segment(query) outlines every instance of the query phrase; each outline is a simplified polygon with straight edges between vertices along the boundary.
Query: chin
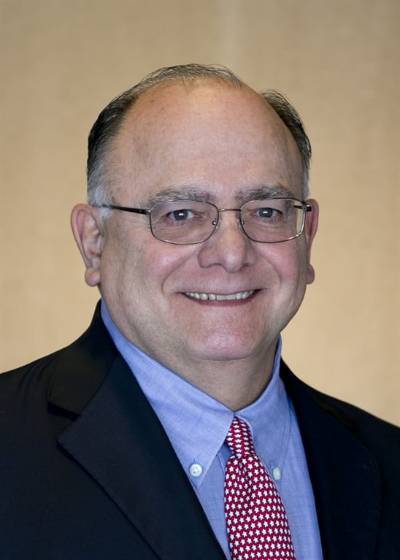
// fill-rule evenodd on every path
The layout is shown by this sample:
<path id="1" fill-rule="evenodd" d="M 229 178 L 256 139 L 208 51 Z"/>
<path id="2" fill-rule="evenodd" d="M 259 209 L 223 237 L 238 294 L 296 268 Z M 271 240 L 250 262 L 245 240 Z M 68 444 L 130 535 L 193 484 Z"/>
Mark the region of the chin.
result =
<path id="1" fill-rule="evenodd" d="M 250 358 L 257 353 L 257 347 L 254 338 L 250 340 L 244 340 L 242 338 L 231 336 L 223 335 L 205 339 L 202 344 L 199 344 L 198 338 L 189 351 L 192 355 L 196 355 L 198 359 L 212 361 L 235 361 Z"/>

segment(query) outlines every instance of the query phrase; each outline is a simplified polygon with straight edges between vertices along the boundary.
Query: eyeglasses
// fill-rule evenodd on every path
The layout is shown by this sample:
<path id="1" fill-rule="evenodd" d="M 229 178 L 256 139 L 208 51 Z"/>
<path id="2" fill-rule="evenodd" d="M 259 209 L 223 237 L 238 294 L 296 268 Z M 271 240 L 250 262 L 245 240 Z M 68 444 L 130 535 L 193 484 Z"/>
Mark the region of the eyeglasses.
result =
<path id="1" fill-rule="evenodd" d="M 226 208 L 220 209 L 212 203 L 192 200 L 181 200 L 156 203 L 151 209 L 144 209 L 108 204 L 99 205 L 96 207 L 147 215 L 149 218 L 150 228 L 154 237 L 160 241 L 178 245 L 198 244 L 207 241 L 218 229 L 221 212 L 237 212 L 239 216 L 239 224 L 244 234 L 253 241 L 263 243 L 277 243 L 286 241 L 299 237 L 304 229 L 306 213 L 312 210 L 312 206 L 306 202 L 287 197 L 250 200 L 237 208 Z"/>

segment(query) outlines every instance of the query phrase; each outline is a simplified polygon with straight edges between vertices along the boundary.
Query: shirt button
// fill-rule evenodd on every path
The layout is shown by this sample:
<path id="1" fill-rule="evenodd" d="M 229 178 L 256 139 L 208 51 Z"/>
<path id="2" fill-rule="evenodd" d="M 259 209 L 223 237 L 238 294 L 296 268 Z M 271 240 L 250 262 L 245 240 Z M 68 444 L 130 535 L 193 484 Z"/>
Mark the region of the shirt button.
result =
<path id="1" fill-rule="evenodd" d="M 197 478 L 201 476 L 203 469 L 201 465 L 197 463 L 193 463 L 189 468 L 189 473 L 190 471 L 191 476 Z"/>
<path id="2" fill-rule="evenodd" d="M 279 467 L 274 467 L 272 470 L 272 475 L 274 479 L 274 480 L 279 481 L 281 478 L 281 471 Z"/>

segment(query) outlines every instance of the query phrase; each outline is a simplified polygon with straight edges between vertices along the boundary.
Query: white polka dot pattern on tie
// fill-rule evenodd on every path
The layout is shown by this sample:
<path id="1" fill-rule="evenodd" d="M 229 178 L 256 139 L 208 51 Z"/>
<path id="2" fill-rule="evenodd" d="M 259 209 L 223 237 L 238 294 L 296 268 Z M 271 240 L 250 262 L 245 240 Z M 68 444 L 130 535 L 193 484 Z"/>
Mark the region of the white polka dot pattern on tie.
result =
<path id="1" fill-rule="evenodd" d="M 226 463 L 224 496 L 227 531 L 232 560 L 266 559 L 271 560 L 296 560 L 285 510 L 274 483 L 255 452 L 249 427 L 243 420 L 234 417 L 225 442 L 233 453 Z"/>

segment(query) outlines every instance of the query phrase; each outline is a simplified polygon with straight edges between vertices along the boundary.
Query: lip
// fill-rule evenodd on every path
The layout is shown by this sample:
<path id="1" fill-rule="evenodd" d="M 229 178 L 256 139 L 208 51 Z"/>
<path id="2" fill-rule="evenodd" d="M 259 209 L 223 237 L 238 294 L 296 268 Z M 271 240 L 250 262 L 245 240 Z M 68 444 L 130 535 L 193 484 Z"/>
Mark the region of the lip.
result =
<path id="1" fill-rule="evenodd" d="M 253 289 L 255 290 L 243 290 L 235 292 L 226 293 L 218 292 L 213 292 L 193 291 L 181 292 L 187 299 L 195 303 L 202 305 L 227 306 L 236 305 L 243 305 L 253 300 L 260 290 Z"/>

